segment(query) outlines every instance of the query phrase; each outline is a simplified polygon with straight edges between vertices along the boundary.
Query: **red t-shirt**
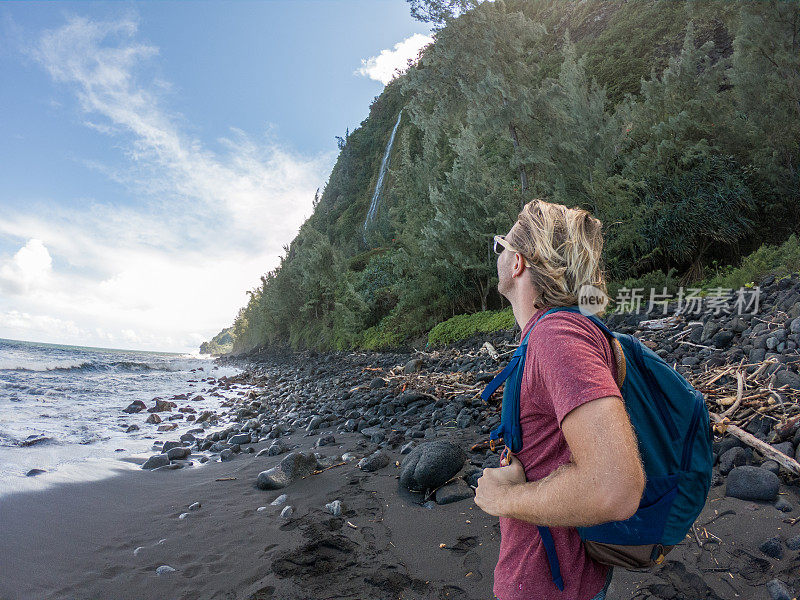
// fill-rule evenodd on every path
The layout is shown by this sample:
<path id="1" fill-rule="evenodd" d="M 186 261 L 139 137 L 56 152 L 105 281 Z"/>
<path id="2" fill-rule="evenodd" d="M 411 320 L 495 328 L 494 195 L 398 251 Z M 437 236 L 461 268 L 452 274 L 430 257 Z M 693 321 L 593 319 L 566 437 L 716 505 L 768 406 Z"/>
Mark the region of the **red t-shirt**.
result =
<path id="1" fill-rule="evenodd" d="M 569 412 L 583 403 L 607 396 L 622 396 L 615 381 L 616 366 L 610 344 L 601 330 L 583 315 L 561 311 L 542 317 L 529 339 L 520 397 L 520 415 L 523 443 L 522 450 L 516 454 L 524 467 L 528 481 L 540 480 L 571 459 L 570 450 L 560 427 L 562 421 Z M 592 600 L 604 586 L 609 567 L 592 560 L 586 553 L 575 528 L 551 527 L 564 584 L 563 593 L 553 583 L 545 550 L 535 524 L 511 518 L 500 517 L 501 542 L 498 562 L 494 574 L 494 594 L 501 600 Z M 536 311 L 521 333 L 523 338 L 546 309 Z"/>

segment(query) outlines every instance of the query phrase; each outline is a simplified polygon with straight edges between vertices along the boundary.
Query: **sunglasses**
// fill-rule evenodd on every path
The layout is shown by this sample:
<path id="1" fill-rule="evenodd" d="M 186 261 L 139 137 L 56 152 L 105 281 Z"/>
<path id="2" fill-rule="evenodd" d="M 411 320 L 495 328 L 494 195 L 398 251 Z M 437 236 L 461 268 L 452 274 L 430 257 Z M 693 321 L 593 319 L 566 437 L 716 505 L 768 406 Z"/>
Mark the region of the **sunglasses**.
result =
<path id="1" fill-rule="evenodd" d="M 503 251 L 503 249 L 507 249 L 511 252 L 518 253 L 522 256 L 526 267 L 531 268 L 532 266 L 530 262 L 524 256 L 520 251 L 516 249 L 506 240 L 504 235 L 495 235 L 493 239 L 494 239 L 494 250 L 495 254 L 500 255 Z"/>

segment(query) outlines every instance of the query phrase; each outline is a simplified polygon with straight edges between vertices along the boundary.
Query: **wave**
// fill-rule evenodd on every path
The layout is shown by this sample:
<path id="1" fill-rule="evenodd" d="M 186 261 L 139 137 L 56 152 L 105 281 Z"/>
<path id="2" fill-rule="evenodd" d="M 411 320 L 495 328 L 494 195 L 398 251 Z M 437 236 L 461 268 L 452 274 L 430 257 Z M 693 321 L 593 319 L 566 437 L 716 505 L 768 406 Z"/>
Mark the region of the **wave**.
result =
<path id="1" fill-rule="evenodd" d="M 0 371 L 28 371 L 33 372 L 66 371 L 147 371 L 151 370 L 164 371 L 179 371 L 183 369 L 178 366 L 165 363 L 151 363 L 132 361 L 123 361 L 101 362 L 80 360 L 64 361 L 12 360 L 0 360 Z"/>
<path id="2" fill-rule="evenodd" d="M 13 371 L 34 371 L 41 372 L 59 370 L 65 370 L 80 369 L 93 364 L 91 361 L 82 361 L 78 360 L 66 361 L 45 361 L 17 359 L 7 359 L 5 360 L 0 360 L 0 371 L 6 370 Z"/>

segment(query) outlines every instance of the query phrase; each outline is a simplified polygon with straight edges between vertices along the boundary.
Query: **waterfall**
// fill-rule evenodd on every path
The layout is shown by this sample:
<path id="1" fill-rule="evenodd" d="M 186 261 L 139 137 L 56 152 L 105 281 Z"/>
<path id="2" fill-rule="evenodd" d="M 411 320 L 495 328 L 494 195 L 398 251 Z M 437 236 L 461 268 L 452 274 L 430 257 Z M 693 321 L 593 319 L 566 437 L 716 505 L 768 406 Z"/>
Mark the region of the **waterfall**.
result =
<path id="1" fill-rule="evenodd" d="M 366 245 L 366 235 L 368 226 L 374 219 L 377 212 L 380 194 L 382 189 L 385 174 L 388 169 L 389 159 L 395 135 L 401 120 L 402 110 L 401 110 L 390 136 L 382 161 L 379 172 L 378 178 L 369 209 L 363 227 L 363 240 Z"/>

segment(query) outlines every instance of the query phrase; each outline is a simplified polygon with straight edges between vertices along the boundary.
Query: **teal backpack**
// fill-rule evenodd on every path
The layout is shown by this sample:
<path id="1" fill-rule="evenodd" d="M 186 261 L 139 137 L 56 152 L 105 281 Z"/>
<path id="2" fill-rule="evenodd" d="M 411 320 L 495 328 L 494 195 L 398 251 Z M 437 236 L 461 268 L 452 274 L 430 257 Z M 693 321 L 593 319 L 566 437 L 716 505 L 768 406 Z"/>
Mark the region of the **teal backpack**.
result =
<path id="1" fill-rule="evenodd" d="M 601 563 L 633 569 L 651 567 L 662 562 L 666 554 L 684 538 L 704 506 L 711 482 L 713 458 L 709 413 L 703 395 L 659 356 L 631 335 L 614 333 L 597 317 L 584 315 L 599 327 L 608 338 L 613 350 L 618 345 L 624 355 L 624 368 L 618 368 L 624 379 L 620 390 L 636 436 L 646 476 L 646 485 L 637 511 L 630 519 L 577 528 L 589 556 Z M 521 342 L 505 369 L 489 383 L 481 395 L 485 402 L 505 382 L 501 412 L 501 424 L 490 433 L 491 446 L 501 439 L 509 451 L 518 452 L 522 447 L 520 420 L 520 393 L 529 336 L 540 319 L 551 313 L 564 310 L 582 314 L 577 307 L 557 307 L 543 313 Z M 547 555 L 553 580 L 558 589 L 563 591 L 563 581 L 551 533 L 547 527 L 538 527 Z"/>

